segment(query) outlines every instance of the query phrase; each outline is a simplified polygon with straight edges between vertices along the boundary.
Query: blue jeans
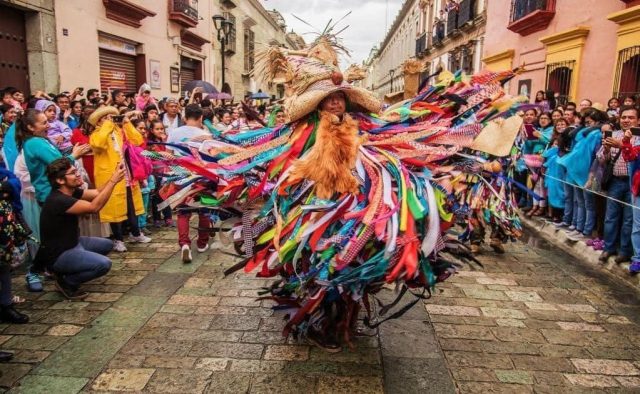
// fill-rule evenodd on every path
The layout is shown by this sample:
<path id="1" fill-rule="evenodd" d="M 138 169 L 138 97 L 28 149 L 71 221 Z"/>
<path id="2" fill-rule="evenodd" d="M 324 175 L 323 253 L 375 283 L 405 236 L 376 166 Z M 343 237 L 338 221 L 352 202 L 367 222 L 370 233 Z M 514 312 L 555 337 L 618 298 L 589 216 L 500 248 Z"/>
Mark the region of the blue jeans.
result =
<path id="1" fill-rule="evenodd" d="M 573 207 L 574 205 L 573 201 L 574 197 L 573 198 L 573 193 L 574 187 L 566 183 L 563 184 L 565 194 L 563 222 L 570 225 L 575 223 L 573 219 L 574 213 Z"/>
<path id="2" fill-rule="evenodd" d="M 633 209 L 630 207 L 609 199 L 607 199 L 604 226 L 604 240 L 605 244 L 604 251 L 611 253 L 617 253 L 622 256 L 631 256 L 633 251 L 631 243 L 631 233 L 633 225 Z M 628 178 L 613 177 L 610 182 L 607 195 L 612 198 L 629 203 L 631 203 L 631 195 L 629 182 Z M 617 251 L 618 241 L 620 245 Z"/>
<path id="3" fill-rule="evenodd" d="M 583 190 L 575 186 L 574 185 L 573 190 L 574 217 L 576 230 L 583 233 L 585 222 L 585 202 Z"/>
<path id="4" fill-rule="evenodd" d="M 81 236 L 77 246 L 61 254 L 52 266 L 56 273 L 62 275 L 65 282 L 71 286 L 78 287 L 83 283 L 102 276 L 106 274 L 111 268 L 111 260 L 105 256 L 113 249 L 113 242 L 108 239 L 96 237 L 87 237 Z"/>
<path id="5" fill-rule="evenodd" d="M 634 255 L 632 258 L 632 262 L 640 262 L 640 197 L 636 196 L 632 196 L 633 206 L 634 206 L 633 213 L 633 221 L 631 237 L 632 246 L 633 246 Z"/>
<path id="6" fill-rule="evenodd" d="M 583 194 L 585 209 L 585 221 L 583 229 L 583 235 L 590 237 L 595 229 L 596 222 L 595 199 L 594 194 L 590 191 L 586 190 L 582 190 Z"/>

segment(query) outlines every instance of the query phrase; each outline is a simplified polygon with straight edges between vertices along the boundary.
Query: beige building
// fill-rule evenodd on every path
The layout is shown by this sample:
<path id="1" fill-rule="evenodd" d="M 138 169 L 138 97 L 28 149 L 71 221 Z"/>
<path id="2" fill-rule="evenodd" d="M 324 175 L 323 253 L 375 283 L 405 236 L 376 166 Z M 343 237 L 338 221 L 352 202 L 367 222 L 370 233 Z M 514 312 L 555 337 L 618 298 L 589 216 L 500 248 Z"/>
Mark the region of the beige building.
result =
<path id="1" fill-rule="evenodd" d="M 15 86 L 28 91 L 45 90 L 49 92 L 70 91 L 77 87 L 98 88 L 105 92 L 109 89 L 121 89 L 134 93 L 143 82 L 149 83 L 156 97 L 184 95 L 183 85 L 192 79 L 204 79 L 222 90 L 221 45 L 217 39 L 217 32 L 212 19 L 212 15 L 222 15 L 234 23 L 225 50 L 225 78 L 228 84 L 223 89 L 240 99 L 247 92 L 261 91 L 278 96 L 282 95 L 277 86 L 261 86 L 252 73 L 256 50 L 264 45 L 275 44 L 294 48 L 300 45 L 295 34 L 288 33 L 280 14 L 267 12 L 256 0 L 0 0 L 0 26 L 18 36 L 19 40 L 4 40 L 0 35 L 0 86 Z"/>
<path id="2" fill-rule="evenodd" d="M 368 72 L 374 79 L 373 89 L 379 96 L 392 98 L 400 95 L 404 88 L 403 63 L 409 59 L 418 59 L 424 63 L 424 70 L 421 74 L 420 81 L 436 71 L 440 67 L 454 71 L 461 69 L 468 73 L 478 72 L 482 67 L 482 51 L 486 20 L 486 0 L 460 0 L 456 1 L 438 0 L 406 0 L 380 46 L 375 59 L 367 62 Z"/>

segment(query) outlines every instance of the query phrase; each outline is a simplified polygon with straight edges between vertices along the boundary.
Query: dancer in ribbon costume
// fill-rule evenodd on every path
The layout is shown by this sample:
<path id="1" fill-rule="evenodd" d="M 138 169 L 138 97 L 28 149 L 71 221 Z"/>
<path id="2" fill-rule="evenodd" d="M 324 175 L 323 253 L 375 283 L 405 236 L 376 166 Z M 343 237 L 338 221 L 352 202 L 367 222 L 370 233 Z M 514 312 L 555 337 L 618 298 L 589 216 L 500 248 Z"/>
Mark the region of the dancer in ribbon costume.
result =
<path id="1" fill-rule="evenodd" d="M 147 151 L 147 155 L 168 165 L 162 193 L 167 205 L 205 206 L 243 214 L 233 233 L 248 258 L 227 272 L 243 267 L 246 272 L 257 271 L 259 277 L 282 277 L 263 293 L 279 304 L 276 308 L 285 310 L 288 318 L 283 334 L 299 335 L 328 351 L 340 351 L 343 345 L 351 345 L 361 305 L 371 312 L 371 298 L 385 283 L 402 285 L 401 295 L 409 288 L 418 289 L 417 297 L 454 273 L 453 264 L 444 258 L 446 251 L 466 251 L 447 231 L 457 222 L 467 227 L 460 237 L 467 241 L 474 228 L 469 222 L 471 216 L 511 237 L 519 235 L 520 225 L 511 199 L 510 184 L 500 161 L 489 161 L 489 153 L 473 153 L 470 149 L 489 120 L 508 117 L 519 103 L 505 96 L 500 86 L 515 73 L 485 73 L 468 78 L 460 74 L 442 73 L 437 84 L 423 89 L 417 97 L 397 105 L 378 115 L 381 103 L 368 91 L 348 84 L 338 68 L 335 37 L 325 33 L 306 51 L 288 52 L 282 48 L 270 48 L 262 54 L 260 67 L 271 81 L 285 84 L 288 94 L 284 104 L 291 121 L 287 125 L 213 137 L 210 141 L 177 146 L 185 155 Z M 492 146 L 484 151 L 507 157 L 523 121 L 496 123 L 483 140 Z M 373 327 L 383 319 L 368 317 L 364 322 Z"/>

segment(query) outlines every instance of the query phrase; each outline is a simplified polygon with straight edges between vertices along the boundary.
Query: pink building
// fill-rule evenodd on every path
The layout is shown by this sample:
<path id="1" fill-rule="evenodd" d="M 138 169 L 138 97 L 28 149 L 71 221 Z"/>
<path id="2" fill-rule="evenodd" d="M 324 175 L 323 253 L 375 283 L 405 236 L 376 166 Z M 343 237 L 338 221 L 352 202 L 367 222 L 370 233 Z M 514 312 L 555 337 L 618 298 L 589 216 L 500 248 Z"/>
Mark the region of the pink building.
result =
<path id="1" fill-rule="evenodd" d="M 510 6 L 505 7 L 507 1 L 488 1 L 486 33 L 484 41 L 483 62 L 487 69 L 500 70 L 524 65 L 526 70 L 509 83 L 508 91 L 512 94 L 525 93 L 533 98 L 537 91 L 550 89 L 561 96 L 559 102 L 576 101 L 586 98 L 605 104 L 611 96 L 637 95 L 640 91 L 640 0 L 510 0 Z"/>

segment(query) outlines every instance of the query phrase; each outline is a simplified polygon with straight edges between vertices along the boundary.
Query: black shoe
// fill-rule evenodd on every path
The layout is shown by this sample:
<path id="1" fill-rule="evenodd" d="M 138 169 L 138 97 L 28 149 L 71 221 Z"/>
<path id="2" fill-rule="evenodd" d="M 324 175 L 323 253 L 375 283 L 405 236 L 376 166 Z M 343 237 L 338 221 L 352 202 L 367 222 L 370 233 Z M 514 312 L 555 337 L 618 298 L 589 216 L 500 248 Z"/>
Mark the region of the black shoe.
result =
<path id="1" fill-rule="evenodd" d="M 632 259 L 628 256 L 622 255 L 618 255 L 614 260 L 616 264 L 619 264 L 632 261 L 630 260 Z"/>
<path id="2" fill-rule="evenodd" d="M 65 282 L 61 275 L 58 275 L 56 279 L 55 284 L 56 288 L 61 292 L 64 297 L 70 300 L 82 300 L 88 296 L 88 293 L 84 291 L 81 291 Z"/>
<path id="3" fill-rule="evenodd" d="M 614 254 L 606 251 L 603 251 L 599 257 L 598 260 L 603 263 L 605 263 L 609 260 L 608 259 Z"/>
<path id="4" fill-rule="evenodd" d="M 13 353 L 2 351 L 0 351 L 0 362 L 6 362 L 10 361 L 13 357 L 14 356 Z"/>
<path id="5" fill-rule="evenodd" d="M 341 347 L 334 339 L 326 337 L 312 328 L 309 328 L 306 334 L 306 340 L 310 343 L 330 353 L 338 353 L 342 351 Z"/>
<path id="6" fill-rule="evenodd" d="M 6 323 L 21 324 L 29 323 L 28 322 L 30 318 L 26 315 L 16 311 L 12 304 L 7 306 L 0 306 L 0 320 Z"/>

